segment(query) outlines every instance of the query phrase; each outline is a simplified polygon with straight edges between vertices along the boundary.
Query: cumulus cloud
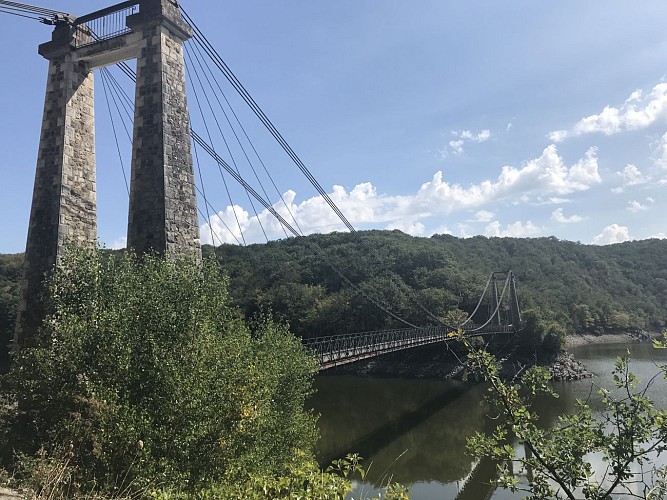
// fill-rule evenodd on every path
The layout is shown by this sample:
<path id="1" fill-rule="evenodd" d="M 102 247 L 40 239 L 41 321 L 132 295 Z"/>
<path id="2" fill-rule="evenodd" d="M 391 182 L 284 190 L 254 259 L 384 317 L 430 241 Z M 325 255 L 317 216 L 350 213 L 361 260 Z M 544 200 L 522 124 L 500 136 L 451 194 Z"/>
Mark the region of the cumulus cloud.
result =
<path id="1" fill-rule="evenodd" d="M 644 205 L 639 202 L 635 200 L 631 200 L 633 201 L 629 201 L 628 206 L 625 208 L 629 211 L 635 213 L 648 210 L 648 206 Z"/>
<path id="2" fill-rule="evenodd" d="M 590 148 L 582 158 L 569 167 L 559 155 L 555 145 L 550 145 L 543 151 L 541 156 L 527 162 L 520 168 L 504 166 L 496 180 L 488 180 L 466 187 L 446 182 L 441 171 L 436 172 L 432 180 L 423 184 L 414 197 L 404 197 L 397 201 L 397 209 L 406 209 L 414 213 L 432 214 L 437 213 L 450 213 L 455 210 L 474 208 L 493 201 L 512 199 L 519 199 L 523 202 L 527 202 L 534 197 L 538 198 L 567 195 L 575 192 L 588 190 L 592 186 L 601 182 L 595 148 Z"/>
<path id="3" fill-rule="evenodd" d="M 575 223 L 580 222 L 584 220 L 584 218 L 576 214 L 568 217 L 563 214 L 563 208 L 559 208 L 552 212 L 551 219 L 557 222 L 562 223 Z"/>
<path id="4" fill-rule="evenodd" d="M 454 233 L 447 226 L 443 225 L 444 226 L 439 226 L 434 230 L 432 231 L 431 235 L 436 234 L 448 234 L 452 235 Z"/>
<path id="5" fill-rule="evenodd" d="M 491 136 L 490 130 L 485 129 L 478 133 L 474 133 L 469 130 L 452 131 L 452 134 L 457 138 L 449 142 L 449 145 L 451 149 L 455 154 L 460 155 L 464 153 L 464 144 L 467 142 L 481 143 L 487 141 Z"/>
<path id="6" fill-rule="evenodd" d="M 571 129 L 554 131 L 549 134 L 550 139 L 555 142 L 559 142 L 568 137 L 577 136 L 594 133 L 601 133 L 607 135 L 611 135 L 626 131 L 643 129 L 667 118 L 667 83 L 659 83 L 646 95 L 640 90 L 634 91 L 623 104 L 617 107 L 607 105 L 600 113 L 591 115 L 581 119 Z"/>
<path id="7" fill-rule="evenodd" d="M 657 234 L 650 236 L 650 238 L 661 239 L 667 239 L 667 234 L 665 233 L 657 233 Z"/>
<path id="8" fill-rule="evenodd" d="M 635 238 L 630 236 L 628 227 L 616 224 L 612 224 L 604 228 L 601 233 L 595 236 L 592 241 L 593 244 L 602 245 L 613 244 L 631 240 Z"/>
<path id="9" fill-rule="evenodd" d="M 126 236 L 122 236 L 112 241 L 109 246 L 110 249 L 122 249 L 126 248 L 127 244 L 127 238 Z"/>
<path id="10" fill-rule="evenodd" d="M 667 132 L 660 137 L 656 151 L 656 155 L 655 164 L 663 169 L 667 169 Z"/>
<path id="11" fill-rule="evenodd" d="M 468 186 L 447 182 L 441 171 L 436 172 L 430 181 L 424 183 L 414 194 L 397 196 L 379 194 L 371 183 L 361 183 L 349 191 L 341 186 L 334 186 L 329 195 L 353 224 L 382 224 L 403 230 L 412 234 L 422 234 L 425 228 L 419 225 L 424 218 L 447 215 L 458 211 L 477 210 L 477 221 L 489 222 L 494 214 L 481 208 L 488 204 L 501 201 L 527 203 L 553 198 L 559 199 L 568 194 L 586 190 L 601 182 L 595 148 L 589 149 L 583 158 L 568 166 L 558 154 L 556 146 L 550 145 L 535 159 L 526 162 L 520 167 L 504 166 L 495 180 L 485 180 Z M 201 226 L 201 240 L 206 243 L 216 242 L 235 243 L 242 242 L 242 234 L 247 242 L 264 241 L 262 227 L 269 238 L 277 238 L 286 236 L 280 225 L 266 209 L 257 216 L 251 215 L 241 206 L 227 208 L 210 218 L 213 237 L 207 223 Z M 320 196 L 296 202 L 296 193 L 288 190 L 283 197 L 287 205 L 278 202 L 273 207 L 290 223 L 293 214 L 304 233 L 342 231 L 346 229 Z"/>
<path id="12" fill-rule="evenodd" d="M 525 222 L 517 221 L 508 225 L 503 230 L 501 223 L 498 221 L 493 221 L 485 228 L 484 235 L 491 237 L 526 237 L 538 235 L 541 230 L 530 221 Z"/>
<path id="13" fill-rule="evenodd" d="M 537 197 L 537 199 L 531 204 L 536 205 L 549 205 L 564 204 L 569 203 L 572 201 L 570 198 L 558 197 L 549 197 L 545 198 L 541 197 Z"/>
<path id="14" fill-rule="evenodd" d="M 420 236 L 424 234 L 425 228 L 424 224 L 417 222 L 405 222 L 397 221 L 389 224 L 385 229 L 392 230 L 397 229 L 407 234 L 414 236 Z"/>
<path id="15" fill-rule="evenodd" d="M 475 215 L 474 220 L 478 222 L 488 222 L 492 220 L 494 216 L 495 215 L 491 212 L 486 210 L 479 210 L 481 211 L 477 211 Z"/>
<path id="16" fill-rule="evenodd" d="M 568 136 L 568 132 L 565 130 L 560 130 L 556 131 L 553 131 L 548 134 L 548 137 L 550 141 L 557 143 L 561 142 Z"/>
<path id="17" fill-rule="evenodd" d="M 634 200 L 628 202 L 628 206 L 625 208 L 629 211 L 636 213 L 641 211 L 645 211 L 649 209 L 649 205 L 655 203 L 655 201 L 652 197 L 648 197 L 644 200 L 648 203 L 642 204 L 641 202 Z"/>
<path id="18" fill-rule="evenodd" d="M 636 166 L 632 164 L 628 164 L 622 171 L 616 173 L 623 179 L 624 185 L 629 186 L 641 184 L 648 182 L 649 179 L 644 176 L 641 172 Z"/>
<path id="19" fill-rule="evenodd" d="M 470 234 L 470 229 L 471 229 L 469 225 L 464 223 L 459 223 L 456 225 L 459 233 L 459 236 L 463 238 L 467 238 L 472 236 L 471 232 Z"/>
<path id="20" fill-rule="evenodd" d="M 611 188 L 612 193 L 618 194 L 624 192 L 625 188 L 632 186 L 640 185 L 648 182 L 652 179 L 645 175 L 633 164 L 629 164 L 621 171 L 617 171 L 615 174 L 621 178 L 622 185 L 617 187 Z"/>

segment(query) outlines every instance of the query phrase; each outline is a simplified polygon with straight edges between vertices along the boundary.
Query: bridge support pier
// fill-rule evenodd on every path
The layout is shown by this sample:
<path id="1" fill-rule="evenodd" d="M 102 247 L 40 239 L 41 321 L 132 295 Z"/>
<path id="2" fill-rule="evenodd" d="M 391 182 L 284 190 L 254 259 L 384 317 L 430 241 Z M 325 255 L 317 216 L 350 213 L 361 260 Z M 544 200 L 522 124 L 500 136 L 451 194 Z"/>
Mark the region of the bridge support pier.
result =
<path id="1" fill-rule="evenodd" d="M 130 202 L 128 218 L 128 246 L 139 253 L 150 251 L 169 256 L 184 252 L 201 257 L 188 113 L 185 92 L 183 42 L 192 36 L 191 27 L 183 21 L 174 0 L 137 0 L 135 5 L 126 2 L 56 25 L 50 42 L 40 45 L 39 53 L 49 60 L 49 71 L 19 305 L 13 348 L 18 349 L 32 344 L 45 313 L 42 302 L 44 277 L 57 262 L 67 244 L 94 248 L 97 242 L 93 69 L 137 58 L 137 74 Z M 94 32 L 93 28 L 110 26 L 124 14 L 126 26 L 109 34 Z"/>
<path id="2" fill-rule="evenodd" d="M 51 270 L 68 242 L 92 248 L 96 245 L 96 191 L 93 77 L 92 71 L 84 61 L 75 62 L 72 54 L 48 53 L 49 67 L 43 118 L 25 257 L 14 344 L 18 347 L 30 342 L 41 322 L 44 314 L 41 298 L 43 291 L 42 284 L 45 274 Z"/>
<path id="3" fill-rule="evenodd" d="M 153 3 L 151 11 L 142 2 L 142 12 L 128 18 L 128 25 L 137 33 L 141 33 L 137 63 L 133 151 L 129 216 L 128 221 L 128 246 L 141 253 L 151 250 L 168 255 L 188 251 L 201 256 L 188 112 L 186 99 L 183 42 L 191 37 L 191 28 L 180 20 L 178 9 L 168 0 Z M 169 23 L 162 21 L 166 15 Z"/>

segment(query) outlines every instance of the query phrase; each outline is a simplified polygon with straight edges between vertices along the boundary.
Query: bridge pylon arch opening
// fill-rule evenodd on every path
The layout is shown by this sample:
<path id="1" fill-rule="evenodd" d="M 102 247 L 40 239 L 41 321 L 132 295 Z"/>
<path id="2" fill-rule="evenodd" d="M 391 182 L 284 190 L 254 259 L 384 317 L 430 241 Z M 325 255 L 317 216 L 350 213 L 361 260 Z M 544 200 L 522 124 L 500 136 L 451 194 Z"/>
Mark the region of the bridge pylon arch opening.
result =
<path id="1" fill-rule="evenodd" d="M 137 69 L 127 245 L 138 253 L 152 251 L 168 256 L 187 252 L 201 257 L 184 69 L 183 42 L 192 37 L 192 28 L 182 19 L 177 2 L 173 0 L 130 0 L 77 18 L 70 16 L 57 22 L 50 41 L 39 46 L 39 53 L 49 61 L 45 100 L 14 343 L 14 349 L 31 344 L 44 317 L 42 298 L 44 276 L 55 264 L 68 244 L 94 248 L 97 244 L 97 229 L 94 84 L 93 70 L 130 59 L 137 59 Z"/>

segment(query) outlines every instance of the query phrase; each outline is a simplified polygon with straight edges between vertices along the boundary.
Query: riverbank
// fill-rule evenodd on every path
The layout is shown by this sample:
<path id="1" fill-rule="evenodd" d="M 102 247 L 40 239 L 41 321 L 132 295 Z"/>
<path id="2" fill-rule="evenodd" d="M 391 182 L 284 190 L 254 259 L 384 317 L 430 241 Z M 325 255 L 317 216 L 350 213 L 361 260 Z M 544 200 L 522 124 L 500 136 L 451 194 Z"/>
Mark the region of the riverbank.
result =
<path id="1" fill-rule="evenodd" d="M 595 344 L 626 343 L 629 342 L 639 342 L 649 340 L 652 338 L 656 338 L 660 335 L 657 333 L 647 333 L 641 337 L 635 333 L 627 332 L 618 332 L 614 333 L 608 333 L 599 335 L 587 334 L 572 334 L 567 336 L 566 341 L 566 347 L 577 347 L 582 345 Z"/>
<path id="2" fill-rule="evenodd" d="M 9 488 L 0 487 L 0 500 L 20 500 L 24 498 L 20 493 L 14 490 L 8 489 Z"/>

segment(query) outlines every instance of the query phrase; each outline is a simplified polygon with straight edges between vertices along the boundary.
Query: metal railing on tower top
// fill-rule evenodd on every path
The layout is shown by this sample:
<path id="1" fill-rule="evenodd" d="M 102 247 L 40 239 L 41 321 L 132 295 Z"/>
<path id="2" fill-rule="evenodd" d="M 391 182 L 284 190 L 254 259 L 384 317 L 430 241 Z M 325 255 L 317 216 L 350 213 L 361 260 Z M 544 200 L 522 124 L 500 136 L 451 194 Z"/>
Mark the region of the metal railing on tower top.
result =
<path id="1" fill-rule="evenodd" d="M 101 41 L 106 40 L 127 34 L 131 31 L 126 22 L 127 17 L 139 12 L 139 4 L 137 0 L 131 0 L 79 17 L 74 20 L 73 25 L 77 32 L 74 38 L 74 44 L 76 48 L 86 46 Z"/>

